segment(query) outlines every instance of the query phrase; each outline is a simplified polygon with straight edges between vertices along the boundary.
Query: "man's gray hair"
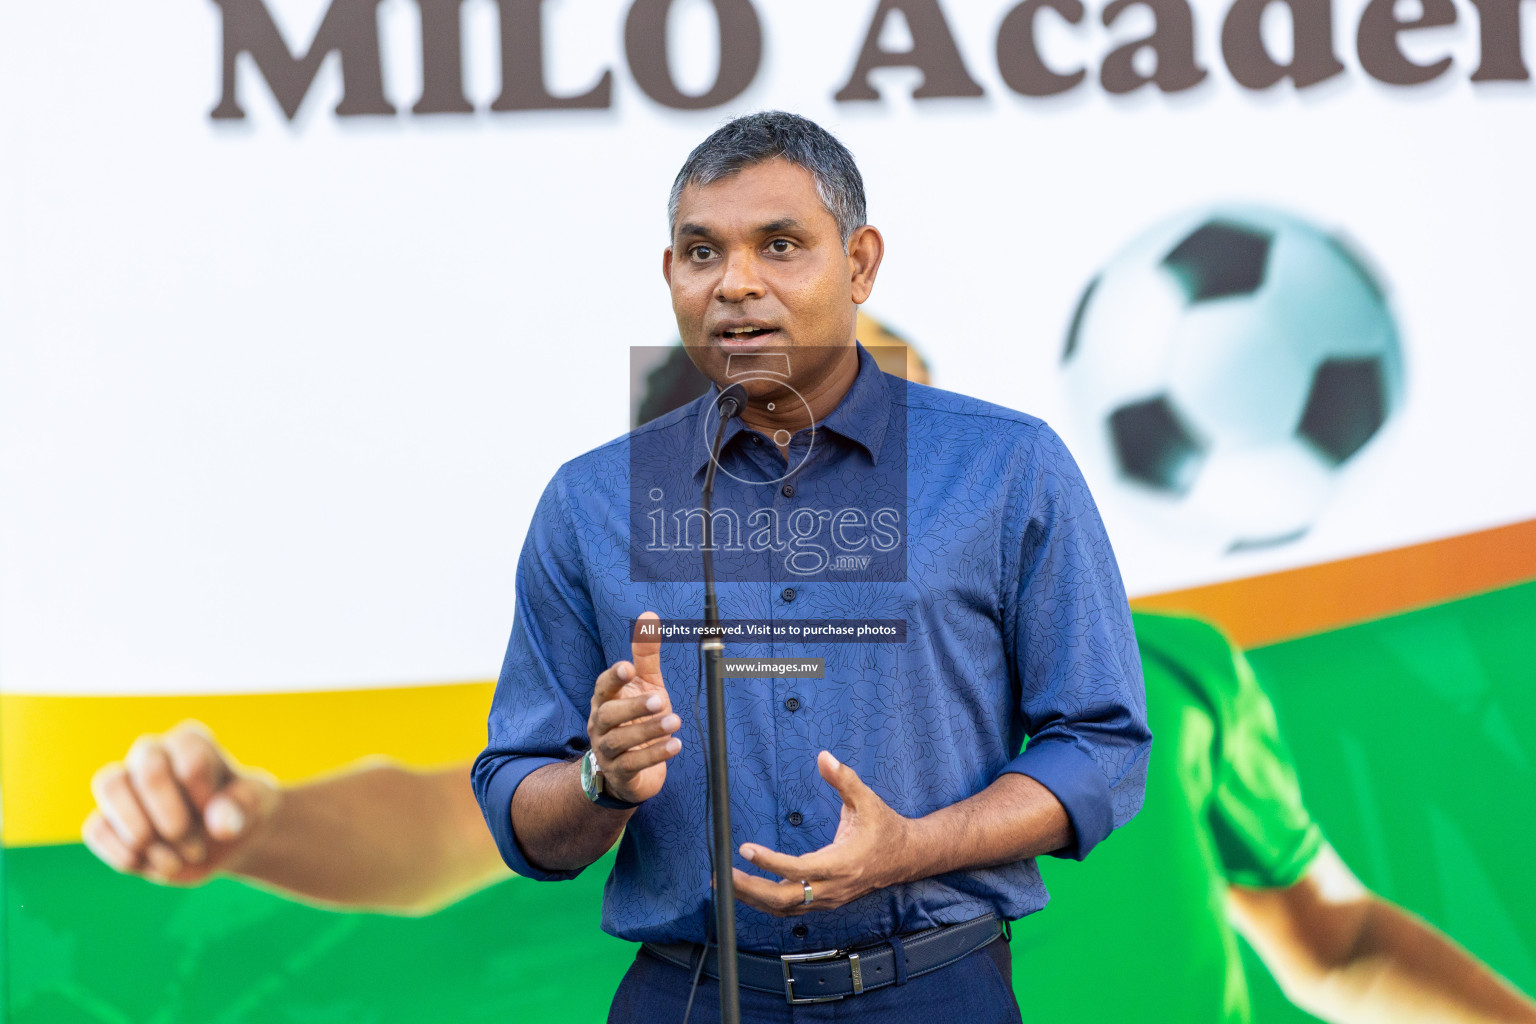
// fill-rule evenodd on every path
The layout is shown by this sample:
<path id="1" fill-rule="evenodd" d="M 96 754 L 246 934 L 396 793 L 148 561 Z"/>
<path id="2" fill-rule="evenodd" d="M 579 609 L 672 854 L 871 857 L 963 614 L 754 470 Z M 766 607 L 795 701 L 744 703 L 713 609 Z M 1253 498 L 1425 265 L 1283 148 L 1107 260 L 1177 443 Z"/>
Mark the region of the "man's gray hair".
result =
<path id="1" fill-rule="evenodd" d="M 862 178 L 851 153 L 831 133 L 807 118 L 781 111 L 766 111 L 739 117 L 715 131 L 690 153 L 673 183 L 668 202 L 669 231 L 675 233 L 681 195 L 687 185 L 708 185 L 756 164 L 774 158 L 782 158 L 810 172 L 822 202 L 835 221 L 845 250 L 854 231 L 866 223 L 866 203 Z"/>

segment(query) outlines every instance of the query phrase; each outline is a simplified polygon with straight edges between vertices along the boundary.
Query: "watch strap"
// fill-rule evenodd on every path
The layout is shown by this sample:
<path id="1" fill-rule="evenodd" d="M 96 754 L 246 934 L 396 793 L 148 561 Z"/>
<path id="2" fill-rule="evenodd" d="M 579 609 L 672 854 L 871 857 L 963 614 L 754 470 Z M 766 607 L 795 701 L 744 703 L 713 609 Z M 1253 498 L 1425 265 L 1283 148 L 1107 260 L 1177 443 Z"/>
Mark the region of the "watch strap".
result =
<path id="1" fill-rule="evenodd" d="M 616 798 L 605 792 L 601 773 L 597 767 L 594 753 L 590 748 L 583 758 L 581 777 L 584 794 L 595 805 L 609 809 L 622 810 L 633 809 L 640 804 Z"/>

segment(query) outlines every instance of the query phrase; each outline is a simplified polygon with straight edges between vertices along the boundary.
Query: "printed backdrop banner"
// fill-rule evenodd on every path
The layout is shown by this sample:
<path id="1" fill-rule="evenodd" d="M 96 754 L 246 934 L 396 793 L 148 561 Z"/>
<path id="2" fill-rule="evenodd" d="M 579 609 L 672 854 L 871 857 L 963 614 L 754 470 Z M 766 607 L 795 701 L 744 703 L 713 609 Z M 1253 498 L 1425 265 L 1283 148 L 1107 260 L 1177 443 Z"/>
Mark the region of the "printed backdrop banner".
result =
<path id="1" fill-rule="evenodd" d="M 112 873 L 79 842 L 93 774 L 142 736 L 196 718 L 239 760 L 291 784 L 380 755 L 421 770 L 448 770 L 475 755 L 513 612 L 515 562 L 537 498 L 560 463 L 630 429 L 677 333 L 661 271 L 669 184 L 691 147 L 732 115 L 779 107 L 822 122 L 854 151 L 887 252 L 860 338 L 907 346 L 935 385 L 1042 416 L 1067 440 L 1095 491 L 1134 602 L 1157 743 L 1144 813 L 1084 864 L 1046 863 L 1054 905 L 1013 932 L 1018 992 L 1037 1012 L 1119 1020 L 1305 1020 L 1224 917 L 1229 886 L 1287 889 L 1335 852 L 1367 889 L 1427 920 L 1527 993 L 1536 990 L 1536 903 L 1521 855 L 1535 803 L 1536 403 L 1532 313 L 1535 14 L 1515 0 L 860 0 L 214 0 L 179 4 L 12 4 L 0 16 L 0 431 L 0 866 L 4 889 L 0 1018 L 9 1021 L 355 1021 L 600 1019 L 633 949 L 597 931 L 603 864 L 560 886 L 509 878 L 424 917 L 323 910 L 230 878 L 183 890 Z M 1224 780 L 1263 776 L 1239 831 L 1223 815 Z"/>

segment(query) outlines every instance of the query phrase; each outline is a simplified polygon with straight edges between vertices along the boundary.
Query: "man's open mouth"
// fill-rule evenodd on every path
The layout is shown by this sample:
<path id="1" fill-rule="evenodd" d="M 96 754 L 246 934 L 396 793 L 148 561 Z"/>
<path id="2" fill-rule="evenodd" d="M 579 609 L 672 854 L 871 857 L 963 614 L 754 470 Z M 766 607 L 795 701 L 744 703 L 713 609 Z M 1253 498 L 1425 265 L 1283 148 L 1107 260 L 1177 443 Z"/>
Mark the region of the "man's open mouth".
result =
<path id="1" fill-rule="evenodd" d="M 759 342 L 775 337 L 779 332 L 778 328 L 756 325 L 727 327 L 718 332 L 718 336 L 727 344 L 745 344 Z"/>

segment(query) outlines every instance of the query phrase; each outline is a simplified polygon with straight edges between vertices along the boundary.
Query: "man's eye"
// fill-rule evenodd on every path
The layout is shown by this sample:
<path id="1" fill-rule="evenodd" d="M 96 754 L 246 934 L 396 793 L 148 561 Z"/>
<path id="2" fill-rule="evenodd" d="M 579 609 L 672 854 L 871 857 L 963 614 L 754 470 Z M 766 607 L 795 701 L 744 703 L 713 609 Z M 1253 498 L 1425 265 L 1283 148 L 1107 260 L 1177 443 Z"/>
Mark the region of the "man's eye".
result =
<path id="1" fill-rule="evenodd" d="M 698 245 L 690 248 L 689 251 L 690 258 L 696 261 L 701 261 L 706 260 L 714 255 L 714 251 L 710 246 Z"/>
<path id="2" fill-rule="evenodd" d="M 769 247 L 772 252 L 776 254 L 785 254 L 791 251 L 794 247 L 793 243 L 785 239 L 776 239 L 769 243 Z"/>

